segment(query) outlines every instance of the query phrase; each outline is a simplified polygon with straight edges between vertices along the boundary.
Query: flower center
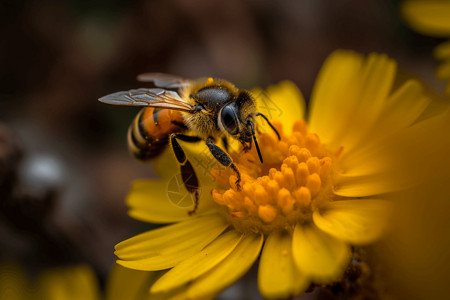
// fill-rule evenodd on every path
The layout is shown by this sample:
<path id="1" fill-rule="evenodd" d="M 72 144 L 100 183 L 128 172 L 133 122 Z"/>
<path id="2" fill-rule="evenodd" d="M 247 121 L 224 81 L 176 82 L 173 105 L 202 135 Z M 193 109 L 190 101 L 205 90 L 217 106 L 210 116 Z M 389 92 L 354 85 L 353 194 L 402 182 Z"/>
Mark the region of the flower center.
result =
<path id="1" fill-rule="evenodd" d="M 230 169 L 213 169 L 213 174 L 220 188 L 211 191 L 214 201 L 223 207 L 226 216 L 237 230 L 268 233 L 276 229 L 293 229 L 296 223 L 303 223 L 311 221 L 313 211 L 333 199 L 332 186 L 333 161 L 331 153 L 327 152 L 324 148 L 316 134 L 308 133 L 306 124 L 302 119 L 294 123 L 292 133 L 287 136 L 283 131 L 282 124 L 278 122 L 273 122 L 280 134 L 282 140 L 278 140 L 274 132 L 264 132 L 257 137 L 264 160 L 264 164 L 260 163 L 254 146 L 250 152 L 229 151 L 241 174 L 241 188 L 238 190 L 235 184 L 237 177 Z"/>

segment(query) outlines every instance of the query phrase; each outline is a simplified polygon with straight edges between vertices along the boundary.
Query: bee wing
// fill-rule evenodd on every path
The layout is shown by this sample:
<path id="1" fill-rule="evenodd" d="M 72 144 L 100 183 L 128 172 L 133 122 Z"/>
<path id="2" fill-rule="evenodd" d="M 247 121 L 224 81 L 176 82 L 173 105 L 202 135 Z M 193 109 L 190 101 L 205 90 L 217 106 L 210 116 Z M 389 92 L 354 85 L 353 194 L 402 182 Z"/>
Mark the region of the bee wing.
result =
<path id="1" fill-rule="evenodd" d="M 182 111 L 188 112 L 192 112 L 193 106 L 182 99 L 176 92 L 157 88 L 147 89 L 143 88 L 126 91 L 121 91 L 107 95 L 98 99 L 101 102 L 115 105 L 152 107 Z"/>
<path id="2" fill-rule="evenodd" d="M 190 80 L 184 78 L 179 76 L 161 73 L 145 73 L 137 76 L 137 80 L 143 82 L 153 82 L 155 86 L 165 88 L 175 89 L 185 87 L 189 85 L 190 85 Z"/>

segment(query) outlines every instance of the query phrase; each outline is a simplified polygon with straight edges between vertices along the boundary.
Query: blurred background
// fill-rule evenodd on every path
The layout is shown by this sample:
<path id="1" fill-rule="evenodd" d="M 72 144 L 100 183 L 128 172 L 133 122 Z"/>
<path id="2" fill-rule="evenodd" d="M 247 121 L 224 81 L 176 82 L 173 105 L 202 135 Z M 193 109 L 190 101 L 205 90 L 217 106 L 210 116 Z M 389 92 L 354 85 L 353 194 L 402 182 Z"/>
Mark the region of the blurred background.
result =
<path id="1" fill-rule="evenodd" d="M 419 77 L 435 90 L 443 90 L 443 85 L 433 77 L 437 63 L 431 56 L 432 49 L 443 40 L 416 34 L 402 22 L 399 10 L 400 1 L 386 0 L 301 0 L 249 0 L 245 1 L 175 0 L 122 1 L 116 0 L 0 0 L 0 259 L 12 257 L 26 265 L 29 273 L 37 272 L 48 267 L 78 263 L 86 263 L 93 267 L 102 285 L 114 261 L 113 248 L 116 243 L 141 231 L 146 225 L 128 218 L 124 201 L 131 182 L 138 178 L 154 176 L 150 165 L 141 164 L 127 154 L 126 131 L 138 109 L 110 106 L 97 102 L 98 98 L 109 93 L 142 86 L 134 78 L 142 72 L 164 72 L 190 77 L 217 76 L 231 81 L 242 88 L 262 87 L 286 79 L 296 82 L 308 100 L 318 70 L 328 54 L 337 48 L 352 49 L 363 53 L 384 52 L 397 60 L 402 71 Z"/>

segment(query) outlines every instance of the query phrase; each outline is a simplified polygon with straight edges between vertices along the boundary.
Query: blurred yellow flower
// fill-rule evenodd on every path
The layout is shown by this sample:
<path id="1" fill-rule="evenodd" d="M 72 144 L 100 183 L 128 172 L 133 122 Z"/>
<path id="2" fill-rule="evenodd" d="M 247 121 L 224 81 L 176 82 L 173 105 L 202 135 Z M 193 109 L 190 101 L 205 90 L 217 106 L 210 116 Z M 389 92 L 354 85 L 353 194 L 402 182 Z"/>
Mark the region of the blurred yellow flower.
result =
<path id="1" fill-rule="evenodd" d="M 169 152 L 156 163 L 156 169 L 163 180 L 143 180 L 135 182 L 127 199 L 131 216 L 151 223 L 176 223 L 146 232 L 119 243 L 116 247 L 117 262 L 124 267 L 144 271 L 167 270 L 159 274 L 150 288 L 150 294 L 157 296 L 169 294 L 176 299 L 211 298 L 244 275 L 259 256 L 258 287 L 264 298 L 286 298 L 304 292 L 311 283 L 327 284 L 341 279 L 351 257 L 351 246 L 367 245 L 377 240 L 385 230 L 390 207 L 385 195 L 407 188 L 418 178 L 413 176 L 411 160 L 405 161 L 399 142 L 410 136 L 409 131 L 426 124 L 427 120 L 415 123 L 429 104 L 418 81 L 409 80 L 396 89 L 392 88 L 396 72 L 396 63 L 385 55 L 372 54 L 367 57 L 348 51 L 337 51 L 330 55 L 322 67 L 312 94 L 307 122 L 303 121 L 305 104 L 300 91 L 289 81 L 268 88 L 267 93 L 280 115 L 272 117 L 274 125 L 280 133 L 281 140 L 268 128 L 263 128 L 258 138 L 265 163 L 260 164 L 254 149 L 246 154 L 236 150 L 229 151 L 242 175 L 241 190 L 236 190 L 234 173 L 222 168 L 206 168 L 202 162 L 215 160 L 203 151 L 194 148 L 188 155 L 193 162 L 202 154 L 195 167 L 202 184 L 202 194 L 198 211 L 195 216 L 188 216 L 189 207 L 182 207 L 173 199 L 173 170 L 178 170 Z M 270 114 L 264 107 L 261 100 L 259 111 Z M 416 149 L 407 149 L 414 155 Z"/>
<path id="2" fill-rule="evenodd" d="M 50 269 L 43 272 L 34 280 L 29 279 L 26 273 L 16 264 L 12 262 L 3 262 L 0 266 L 0 300 L 26 300 L 30 299 L 41 300 L 97 300 L 101 299 L 98 282 L 95 274 L 88 266 L 77 266 L 71 267 Z"/>
<path id="3" fill-rule="evenodd" d="M 128 269 L 116 264 L 113 267 L 107 279 L 105 291 L 105 300 L 142 300 L 150 297 L 149 288 L 157 278 L 159 272 L 151 272 L 139 271 L 131 269 Z M 152 300 L 155 300 L 154 296 Z"/>
<path id="4" fill-rule="evenodd" d="M 410 25 L 414 29 L 422 34 L 446 38 L 450 37 L 450 0 L 407 0 L 403 2 L 402 11 L 405 19 Z M 440 80 L 449 82 L 446 88 L 446 94 L 450 96 L 450 41 L 443 43 L 435 48 L 434 55 L 437 59 L 445 61 L 439 66 L 436 72 L 436 76 Z"/>
<path id="5" fill-rule="evenodd" d="M 380 275 L 383 279 L 386 290 L 393 299 L 444 299 L 448 298 L 450 283 L 448 272 L 450 268 L 450 190 L 448 186 L 450 179 L 450 113 L 440 115 L 426 131 L 414 133 L 415 139 L 410 139 L 407 148 L 424 148 L 422 155 L 427 156 L 426 163 L 418 166 L 424 177 L 423 182 L 411 189 L 403 191 L 397 198 L 393 210 L 394 217 L 388 233 L 372 252 L 376 256 L 372 263 L 377 264 Z M 435 129 L 438 134 L 422 134 L 426 132 L 431 132 Z"/>

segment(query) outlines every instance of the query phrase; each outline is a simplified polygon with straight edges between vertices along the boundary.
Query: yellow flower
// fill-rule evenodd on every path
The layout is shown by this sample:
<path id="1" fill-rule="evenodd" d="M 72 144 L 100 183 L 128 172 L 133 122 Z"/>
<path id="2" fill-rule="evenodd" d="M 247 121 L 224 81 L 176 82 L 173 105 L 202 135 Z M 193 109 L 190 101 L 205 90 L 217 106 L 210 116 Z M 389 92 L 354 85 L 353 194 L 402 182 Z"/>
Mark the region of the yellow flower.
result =
<path id="1" fill-rule="evenodd" d="M 49 269 L 39 274 L 35 280 L 30 280 L 22 269 L 18 265 L 11 262 L 2 262 L 0 266 L 0 300 L 26 300 L 30 299 L 43 300 L 96 300 L 101 298 L 97 279 L 93 271 L 88 267 L 83 265 L 70 267 Z"/>
<path id="2" fill-rule="evenodd" d="M 405 19 L 415 30 L 423 34 L 439 37 L 450 38 L 450 0 L 408 0 L 403 2 L 402 11 Z M 436 77 L 440 80 L 449 82 L 446 88 L 446 94 L 450 96 L 450 41 L 443 43 L 435 48 L 434 55 L 437 59 L 445 61 L 439 66 L 436 72 Z"/>
<path id="3" fill-rule="evenodd" d="M 377 240 L 385 230 L 386 220 L 390 207 L 385 195 L 404 189 L 413 183 L 412 170 L 403 167 L 412 163 L 403 158 L 399 141 L 408 136 L 410 129 L 427 122 L 422 121 L 414 125 L 429 103 L 418 82 L 410 80 L 393 91 L 392 87 L 396 71 L 396 63 L 385 55 L 372 54 L 367 57 L 348 51 L 335 51 L 325 62 L 314 87 L 307 122 L 303 120 L 305 104 L 300 91 L 289 81 L 267 88 L 271 106 L 264 101 L 259 102 L 259 110 L 270 116 L 281 137 L 280 141 L 268 126 L 258 125 L 262 132 L 257 136 L 265 163 L 259 163 L 255 149 L 244 154 L 235 147 L 229 151 L 242 175 L 241 190 L 236 189 L 234 172 L 218 167 L 210 168 L 214 159 L 204 151 L 192 148 L 188 155 L 201 179 L 202 191 L 198 212 L 193 216 L 188 216 L 189 207 L 184 200 L 190 195 L 178 190 L 173 172 L 177 167 L 170 151 L 156 163 L 156 170 L 162 177 L 162 181 L 144 180 L 135 182 L 127 199 L 131 216 L 144 221 L 156 223 L 176 223 L 143 233 L 120 243 L 115 247 L 119 264 L 128 268 L 145 271 L 167 270 L 158 275 L 149 292 L 156 296 L 168 293 L 177 299 L 195 299 L 212 297 L 241 277 L 259 257 L 258 288 L 265 298 L 285 298 L 302 293 L 311 283 L 326 284 L 341 279 L 351 257 L 351 246 L 367 245 Z"/>

